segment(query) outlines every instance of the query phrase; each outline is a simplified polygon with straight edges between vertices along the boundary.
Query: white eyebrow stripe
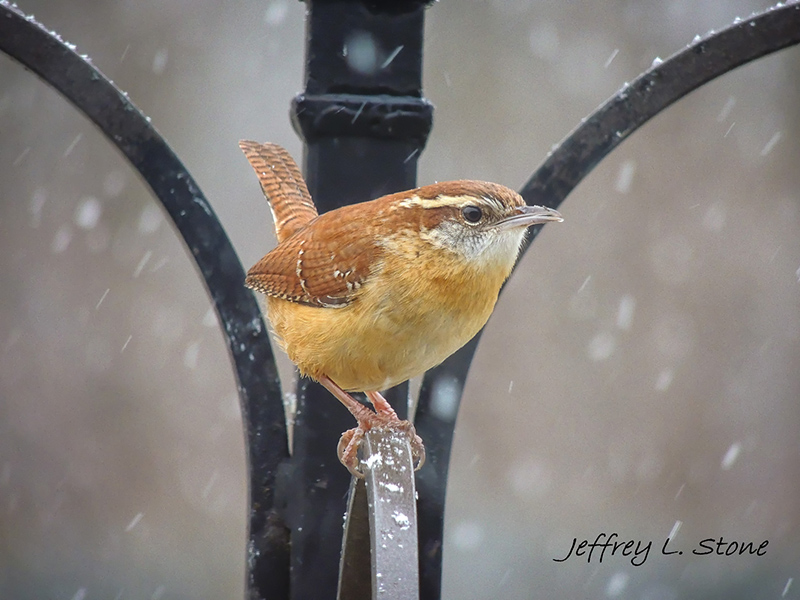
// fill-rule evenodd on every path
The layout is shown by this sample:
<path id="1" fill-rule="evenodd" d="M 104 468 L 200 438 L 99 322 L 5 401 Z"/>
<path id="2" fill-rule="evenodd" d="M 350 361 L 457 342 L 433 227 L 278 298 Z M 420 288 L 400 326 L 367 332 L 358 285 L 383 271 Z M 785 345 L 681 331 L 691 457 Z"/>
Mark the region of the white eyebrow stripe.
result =
<path id="1" fill-rule="evenodd" d="M 399 205 L 405 208 L 421 207 L 422 208 L 438 208 L 446 206 L 459 208 L 482 201 L 491 205 L 496 211 L 502 211 L 504 207 L 498 200 L 492 197 L 483 196 L 479 197 L 467 195 L 452 196 L 440 195 L 433 199 L 425 198 L 420 198 L 417 194 L 401 201 Z"/>

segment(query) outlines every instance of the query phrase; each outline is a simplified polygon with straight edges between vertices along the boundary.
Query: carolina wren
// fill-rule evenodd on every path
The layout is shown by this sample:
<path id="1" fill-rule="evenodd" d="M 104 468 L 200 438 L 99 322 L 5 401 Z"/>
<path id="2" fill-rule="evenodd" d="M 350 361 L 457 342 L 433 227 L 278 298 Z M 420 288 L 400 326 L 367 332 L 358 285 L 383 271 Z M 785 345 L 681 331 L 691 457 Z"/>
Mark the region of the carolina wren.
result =
<path id="1" fill-rule="evenodd" d="M 408 432 L 419 468 L 424 460 L 424 449 L 410 422 L 400 420 L 380 392 L 436 366 L 471 339 L 486 323 L 494 307 L 501 287 L 513 268 L 528 225 L 564 220 L 557 211 L 541 206 L 527 206 L 521 196 L 509 188 L 493 183 L 466 180 L 438 183 L 347 206 L 319 215 L 298 167 L 286 150 L 277 145 L 243 141 L 239 144 L 257 174 L 273 215 L 278 245 L 249 270 L 244 284 L 267 295 L 268 317 L 278 341 L 302 374 L 318 381 L 340 400 L 357 419 L 358 427 L 343 434 L 338 450 L 340 459 L 357 477 L 357 446 L 366 431 L 375 426 L 394 427 Z M 375 413 L 349 395 L 355 391 L 364 392 L 375 408 Z"/>

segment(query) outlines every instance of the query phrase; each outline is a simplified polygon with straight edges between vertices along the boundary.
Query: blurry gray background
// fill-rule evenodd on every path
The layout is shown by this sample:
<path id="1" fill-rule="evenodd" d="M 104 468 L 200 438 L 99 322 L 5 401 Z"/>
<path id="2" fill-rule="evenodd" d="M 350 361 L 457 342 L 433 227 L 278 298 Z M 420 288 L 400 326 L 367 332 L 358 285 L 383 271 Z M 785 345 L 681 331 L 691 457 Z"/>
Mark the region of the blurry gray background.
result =
<path id="1" fill-rule="evenodd" d="M 545 228 L 509 284 L 481 342 L 459 415 L 447 508 L 444 594 L 446 598 L 800 598 L 800 272 L 800 174 L 798 166 L 799 49 L 791 49 L 728 74 L 661 114 L 605 160 L 562 206 L 566 222 Z M 154 200 L 113 148 L 66 101 L 5 56 L 0 56 L 0 597 L 18 599 L 230 599 L 243 597 L 246 492 L 243 438 L 234 380 L 220 332 L 192 263 Z M 660 57 L 665 58 L 703 33 L 768 6 L 757 0 L 563 2 L 442 0 L 426 13 L 425 93 L 436 105 L 434 130 L 420 163 L 420 184 L 455 178 L 488 179 L 519 189 L 550 149 L 596 106 Z M 302 88 L 304 5 L 294 0 L 20 0 L 21 7 L 74 44 L 134 100 L 172 145 L 208 196 L 247 268 L 275 243 L 268 208 L 236 141 L 243 137 L 282 143 L 298 158 L 302 147 L 287 121 L 289 101 Z M 620 556 L 552 562 L 566 554 L 574 538 L 593 540 L 600 531 L 655 544 L 640 568 Z M 693 557 L 689 551 L 703 538 L 770 542 L 765 557 Z M 671 531 L 682 556 L 657 555 Z M 282 359 L 287 390 L 293 369 Z"/>

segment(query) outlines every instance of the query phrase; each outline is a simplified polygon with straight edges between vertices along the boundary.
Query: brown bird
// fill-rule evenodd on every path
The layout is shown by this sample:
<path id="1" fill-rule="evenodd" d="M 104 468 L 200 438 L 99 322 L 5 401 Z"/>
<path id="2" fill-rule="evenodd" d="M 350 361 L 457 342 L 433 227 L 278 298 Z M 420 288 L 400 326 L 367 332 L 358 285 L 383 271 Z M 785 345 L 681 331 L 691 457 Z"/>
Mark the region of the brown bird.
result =
<path id="1" fill-rule="evenodd" d="M 279 145 L 242 141 L 238 143 L 256 172 L 273 214 L 278 245 L 250 269 L 244 284 L 267 295 L 267 316 L 281 346 L 303 374 L 321 383 L 355 415 L 357 427 L 342 434 L 338 449 L 340 461 L 359 477 L 357 450 L 364 433 L 373 427 L 390 427 L 408 432 L 418 469 L 424 461 L 424 447 L 409 421 L 401 421 L 380 392 L 433 368 L 471 339 L 487 323 L 501 287 L 513 268 L 528 225 L 564 220 L 557 211 L 541 206 L 527 206 L 519 194 L 499 184 L 467 180 L 438 183 L 347 206 L 319 215 L 295 160 Z M 375 408 L 375 413 L 352 397 L 348 392 L 364 392 Z"/>

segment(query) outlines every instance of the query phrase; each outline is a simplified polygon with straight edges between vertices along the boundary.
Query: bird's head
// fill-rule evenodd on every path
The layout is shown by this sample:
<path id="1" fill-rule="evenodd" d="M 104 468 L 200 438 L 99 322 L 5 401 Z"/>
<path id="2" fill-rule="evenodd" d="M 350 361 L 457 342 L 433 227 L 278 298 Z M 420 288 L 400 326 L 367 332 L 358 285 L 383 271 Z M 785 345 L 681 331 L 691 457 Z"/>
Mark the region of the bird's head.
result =
<path id="1" fill-rule="evenodd" d="M 398 201 L 398 208 L 407 209 L 405 221 L 418 225 L 420 238 L 438 248 L 451 251 L 457 257 L 477 266 L 489 268 L 500 267 L 510 270 L 516 259 L 528 227 L 553 221 L 564 221 L 559 212 L 543 206 L 528 206 L 518 193 L 502 185 L 487 182 L 463 180 L 434 184 L 406 192 L 406 196 Z"/>

